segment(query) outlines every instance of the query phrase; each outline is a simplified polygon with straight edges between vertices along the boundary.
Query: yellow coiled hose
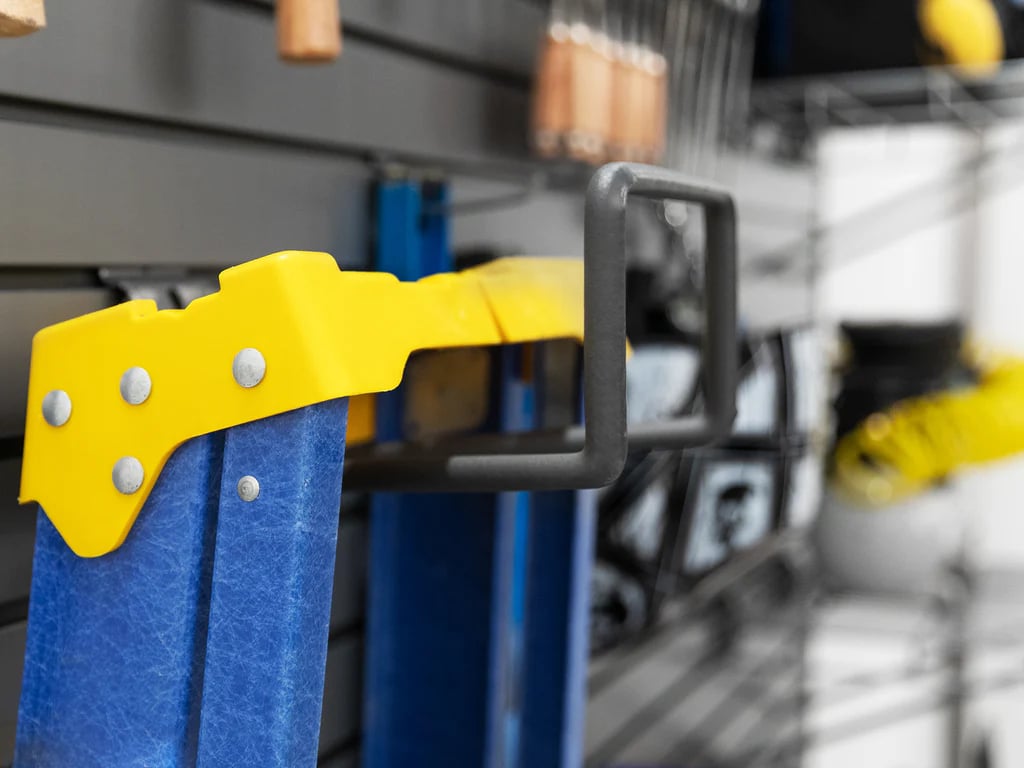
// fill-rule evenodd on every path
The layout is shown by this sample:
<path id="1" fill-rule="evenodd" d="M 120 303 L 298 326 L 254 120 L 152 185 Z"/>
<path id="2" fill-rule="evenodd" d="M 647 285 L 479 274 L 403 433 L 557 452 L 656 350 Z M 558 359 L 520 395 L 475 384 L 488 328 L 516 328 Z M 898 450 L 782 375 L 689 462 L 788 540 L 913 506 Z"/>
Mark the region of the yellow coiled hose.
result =
<path id="1" fill-rule="evenodd" d="M 853 501 L 867 506 L 880 506 L 903 499 L 928 487 L 962 467 L 1003 458 L 1024 451 L 1024 360 L 1013 359 L 987 360 L 975 356 L 971 365 L 981 371 L 979 383 L 973 387 L 903 400 L 882 413 L 873 414 L 838 442 L 833 456 L 832 485 Z"/>
<path id="2" fill-rule="evenodd" d="M 931 48 L 930 55 L 925 56 L 925 63 L 952 65 L 964 74 L 979 75 L 989 74 L 997 70 L 1005 55 L 1005 39 L 999 16 L 991 0 L 918 0 L 918 18 L 923 38 Z"/>

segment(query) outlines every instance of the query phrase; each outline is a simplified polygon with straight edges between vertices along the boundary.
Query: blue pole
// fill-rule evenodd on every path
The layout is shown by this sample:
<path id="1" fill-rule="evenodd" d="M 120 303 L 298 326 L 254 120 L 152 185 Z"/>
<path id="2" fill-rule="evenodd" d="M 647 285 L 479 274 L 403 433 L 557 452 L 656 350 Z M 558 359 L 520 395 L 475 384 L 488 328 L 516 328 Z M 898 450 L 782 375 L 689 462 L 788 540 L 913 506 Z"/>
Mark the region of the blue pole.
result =
<path id="1" fill-rule="evenodd" d="M 214 434 L 195 439 L 180 447 L 170 459 L 123 546 L 109 555 L 95 559 L 81 559 L 69 549 L 43 512 L 39 512 L 33 569 L 26 652 L 16 738 L 15 766 L 21 768 L 189 765 L 196 757 L 211 560 L 209 554 L 215 532 L 223 434 Z"/>
<path id="2" fill-rule="evenodd" d="M 518 692 L 521 673 L 529 494 L 375 494 L 372 501 L 364 710 L 363 764 L 366 768 L 512 766 L 517 762 L 519 735 Z M 452 269 L 448 189 L 444 184 L 389 180 L 378 187 L 378 268 L 409 280 Z M 486 429 L 525 429 L 532 426 L 532 383 L 521 376 L 519 349 L 504 349 L 492 354 L 491 416 Z M 400 390 L 377 399 L 377 439 L 402 440 L 403 396 Z"/>

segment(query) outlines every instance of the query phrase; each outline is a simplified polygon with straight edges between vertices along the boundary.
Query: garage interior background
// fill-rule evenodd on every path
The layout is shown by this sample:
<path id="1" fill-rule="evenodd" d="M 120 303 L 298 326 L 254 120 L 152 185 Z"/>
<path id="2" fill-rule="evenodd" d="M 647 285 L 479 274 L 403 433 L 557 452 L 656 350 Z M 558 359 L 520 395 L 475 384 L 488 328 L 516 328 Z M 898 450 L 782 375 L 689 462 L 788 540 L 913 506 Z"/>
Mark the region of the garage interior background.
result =
<path id="1" fill-rule="evenodd" d="M 501 205 L 469 206 L 453 218 L 453 238 L 457 250 L 548 255 L 582 254 L 582 192 L 588 175 L 579 169 L 535 162 L 526 147 L 529 96 L 544 8 L 524 0 L 345 0 L 345 53 L 334 66 L 308 69 L 282 66 L 275 52 L 270 0 L 49 0 L 47 33 L 0 45 L 0 766 L 12 761 L 36 510 L 16 504 L 31 336 L 38 328 L 115 303 L 124 295 L 157 295 L 165 307 L 214 288 L 219 269 L 281 249 L 325 250 L 347 267 L 366 266 L 371 252 L 371 183 L 382 172 L 442 173 L 451 180 L 455 202 L 501 201 Z M 1017 224 L 1024 194 L 1012 162 L 977 163 L 973 194 L 962 196 L 963 166 L 980 151 L 1018 162 L 1024 131 L 1011 114 L 986 115 L 980 124 L 902 125 L 879 119 L 866 128 L 829 127 L 811 157 L 782 161 L 775 152 L 771 115 L 761 112 L 763 123 L 729 179 L 739 204 L 742 317 L 753 328 L 814 322 L 826 332 L 841 319 L 929 319 L 962 315 L 976 332 L 1012 351 L 1024 352 L 1024 327 L 1018 309 L 1022 279 Z M 322 766 L 354 766 L 359 748 L 365 519 L 356 502 L 343 507 L 320 749 Z M 1006 501 L 1018 498 L 1024 463 L 1012 462 L 964 478 L 965 513 L 972 518 L 977 562 L 995 569 L 1024 566 L 1024 519 Z M 898 213 L 887 226 L 842 227 L 922 187 L 939 191 L 913 210 L 923 224 L 905 228 Z M 792 269 L 768 272 L 755 269 L 761 255 L 804 242 L 806 259 Z M 983 702 L 999 719 L 1024 706 L 1020 690 Z M 1005 755 L 1024 755 L 1024 739 L 1008 723 L 998 729 Z M 841 764 L 836 753 L 817 756 L 832 768 Z"/>

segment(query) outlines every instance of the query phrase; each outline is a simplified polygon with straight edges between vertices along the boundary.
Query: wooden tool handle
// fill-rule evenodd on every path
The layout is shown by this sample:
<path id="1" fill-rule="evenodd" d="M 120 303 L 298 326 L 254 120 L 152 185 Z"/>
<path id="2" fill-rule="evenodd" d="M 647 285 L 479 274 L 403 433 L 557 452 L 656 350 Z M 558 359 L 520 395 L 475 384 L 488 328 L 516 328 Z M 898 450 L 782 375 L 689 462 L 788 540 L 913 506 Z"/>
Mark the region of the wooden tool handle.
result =
<path id="1" fill-rule="evenodd" d="M 0 37 L 14 37 L 26 35 L 46 27 L 46 21 L 43 0 L 0 0 Z"/>
<path id="2" fill-rule="evenodd" d="M 563 138 L 569 127 L 570 119 L 569 89 L 570 85 L 571 46 L 566 28 L 555 25 L 546 34 L 541 44 L 533 93 L 532 116 L 532 136 L 534 147 L 540 155 L 547 157 L 554 156 L 559 152 Z"/>
<path id="3" fill-rule="evenodd" d="M 572 42 L 570 104 L 571 122 L 567 148 L 570 158 L 587 162 L 596 163 L 602 160 L 611 129 L 612 61 L 600 38 L 590 30 L 573 34 Z"/>
<path id="4" fill-rule="evenodd" d="M 612 99 L 610 132 L 607 159 L 613 161 L 625 159 L 625 150 L 629 139 L 631 118 L 629 95 L 631 65 L 627 60 L 624 46 L 619 45 L 614 53 L 612 73 Z"/>
<path id="5" fill-rule="evenodd" d="M 279 56 L 286 61 L 301 63 L 325 62 L 335 60 L 341 51 L 340 15 L 337 0 L 277 0 L 277 42 Z"/>
<path id="6" fill-rule="evenodd" d="M 650 138 L 648 162 L 659 163 L 664 156 L 666 143 L 668 108 L 668 84 L 667 61 L 661 54 L 653 54 L 648 67 L 651 80 Z"/>
<path id="7" fill-rule="evenodd" d="M 662 55 L 649 50 L 645 50 L 641 52 L 640 64 L 637 68 L 638 77 L 637 86 L 642 92 L 642 101 L 637 105 L 641 111 L 638 116 L 638 133 L 635 138 L 636 145 L 633 159 L 648 163 L 655 163 L 659 161 L 664 151 L 665 137 L 665 125 L 667 117 L 667 63 Z"/>
<path id="8" fill-rule="evenodd" d="M 640 162 L 645 160 L 645 146 L 649 116 L 650 97 L 649 78 L 643 66 L 640 49 L 633 49 L 627 59 L 625 108 L 626 116 L 623 145 L 621 149 L 621 157 L 627 161 Z"/>

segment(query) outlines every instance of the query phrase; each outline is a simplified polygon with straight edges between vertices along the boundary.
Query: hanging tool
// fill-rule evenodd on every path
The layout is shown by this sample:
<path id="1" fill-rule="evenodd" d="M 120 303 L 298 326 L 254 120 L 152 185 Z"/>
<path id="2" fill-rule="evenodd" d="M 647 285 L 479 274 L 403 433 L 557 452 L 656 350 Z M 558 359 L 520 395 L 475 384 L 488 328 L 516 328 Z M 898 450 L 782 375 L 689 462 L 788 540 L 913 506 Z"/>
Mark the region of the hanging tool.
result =
<path id="1" fill-rule="evenodd" d="M 607 152 L 611 160 L 626 160 L 625 146 L 628 140 L 632 115 L 628 107 L 629 74 L 630 70 L 627 55 L 628 30 L 627 25 L 626 0 L 609 0 L 608 27 L 610 47 L 612 61 L 611 98 L 612 103 Z"/>
<path id="2" fill-rule="evenodd" d="M 664 27 L 670 0 L 560 0 L 552 4 L 546 33 L 541 43 L 534 93 L 532 128 L 532 142 L 539 155 L 547 157 L 565 156 L 588 163 L 619 159 L 658 163 L 664 153 L 668 104 L 668 65 L 664 52 Z"/>
<path id="3" fill-rule="evenodd" d="M 605 156 L 612 116 L 611 86 L 613 66 L 607 37 L 604 31 L 604 0 L 579 0 L 577 20 L 570 28 L 571 54 L 570 119 L 571 123 L 567 141 L 567 154 L 574 159 L 594 163 L 600 162 Z"/>
<path id="4" fill-rule="evenodd" d="M 647 27 L 649 0 L 638 2 L 623 2 L 619 8 L 618 24 L 620 39 L 614 48 L 613 109 L 614 114 L 610 157 L 632 161 L 648 161 L 652 159 L 648 150 L 651 134 L 653 116 L 653 81 L 651 75 L 648 41 L 650 31 Z"/>
<path id="5" fill-rule="evenodd" d="M 569 40 L 568 8 L 565 0 L 552 0 L 548 25 L 540 45 L 532 109 L 532 142 L 537 152 L 544 157 L 551 157 L 560 153 L 564 136 L 568 132 L 570 122 L 568 92 L 570 85 L 571 51 Z"/>
<path id="6" fill-rule="evenodd" d="M 46 20 L 43 0 L 0 0 L 0 37 L 14 37 L 23 36 L 37 31 L 46 27 Z"/>
<path id="7" fill-rule="evenodd" d="M 623 85 L 625 92 L 623 99 L 623 108 L 627 115 L 626 129 L 621 153 L 624 158 L 631 161 L 643 160 L 642 148 L 646 124 L 649 118 L 647 112 L 649 94 L 648 81 L 644 68 L 644 8 L 645 2 L 635 3 L 630 20 L 631 31 L 630 38 L 625 47 L 625 62 L 626 72 Z"/>
<path id="8" fill-rule="evenodd" d="M 580 161 L 596 164 L 607 158 L 613 119 L 613 69 L 612 45 L 607 33 L 606 0 L 563 0 L 552 3 L 547 30 L 541 44 L 534 89 L 531 140 L 538 154 L 545 157 L 564 155 Z"/>
<path id="9" fill-rule="evenodd" d="M 341 30 L 338 0 L 277 0 L 276 12 L 278 53 L 281 59 L 295 63 L 312 63 L 333 61 L 341 53 Z"/>

